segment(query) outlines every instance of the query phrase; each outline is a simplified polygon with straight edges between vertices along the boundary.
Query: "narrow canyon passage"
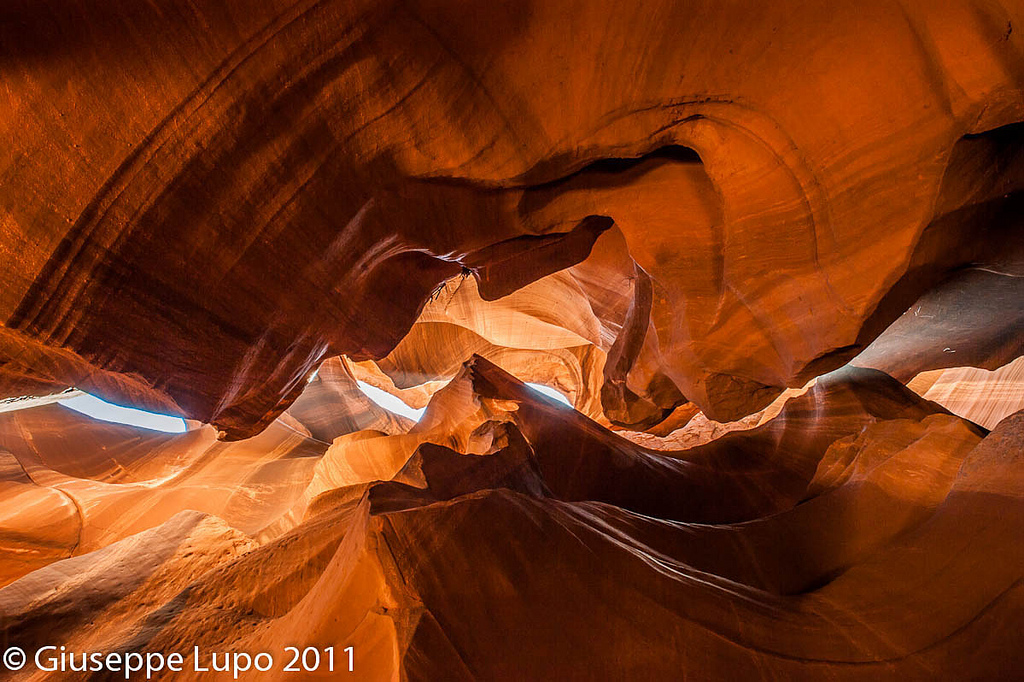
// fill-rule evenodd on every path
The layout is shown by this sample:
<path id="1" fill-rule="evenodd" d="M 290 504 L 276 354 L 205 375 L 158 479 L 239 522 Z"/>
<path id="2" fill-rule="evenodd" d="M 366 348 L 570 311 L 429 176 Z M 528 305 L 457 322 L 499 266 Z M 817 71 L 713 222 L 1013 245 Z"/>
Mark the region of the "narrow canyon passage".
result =
<path id="1" fill-rule="evenodd" d="M 212 679 L 495 680 L 1024 680 L 1024 7 L 1018 0 L 729 1 L 341 0 L 13 0 L 0 9 L 0 680 Z"/>

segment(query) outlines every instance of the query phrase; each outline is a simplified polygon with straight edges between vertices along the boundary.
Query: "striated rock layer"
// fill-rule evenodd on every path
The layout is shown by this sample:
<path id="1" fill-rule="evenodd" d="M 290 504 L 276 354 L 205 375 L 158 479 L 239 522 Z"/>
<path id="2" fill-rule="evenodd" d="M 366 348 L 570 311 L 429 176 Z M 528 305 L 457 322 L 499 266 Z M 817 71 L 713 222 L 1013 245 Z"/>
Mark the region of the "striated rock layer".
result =
<path id="1" fill-rule="evenodd" d="M 358 679 L 657 679 L 685 673 L 712 679 L 936 679 L 1011 679 L 1023 663 L 1016 628 L 1024 614 L 1021 534 L 1024 530 L 1020 453 L 1024 451 L 1024 412 L 1004 419 L 991 433 L 922 399 L 879 371 L 856 369 L 825 376 L 765 425 L 680 452 L 651 451 L 628 442 L 576 412 L 538 396 L 495 366 L 479 358 L 447 389 L 435 395 L 429 410 L 460 420 L 459 428 L 494 433 L 488 455 L 468 455 L 427 439 L 406 452 L 407 461 L 390 483 L 362 483 L 345 468 L 344 449 L 321 460 L 319 476 L 334 475 L 334 486 L 312 497 L 287 531 L 260 541 L 212 515 L 184 510 L 148 530 L 41 568 L 0 589 L 5 639 L 30 647 L 58 638 L 76 650 L 280 650 L 286 645 L 355 646 Z M 408 443 L 382 434 L 397 450 Z M 278 490 L 278 502 L 296 498 Z"/>
<path id="2" fill-rule="evenodd" d="M 557 1 L 357 0 L 13 0 L 0 7 L 0 646 L 184 656 L 185 672 L 155 671 L 157 679 L 236 679 L 207 669 L 206 655 L 272 653 L 278 664 L 250 679 L 471 680 L 1016 680 L 1024 675 L 1024 67 L 1024 4 L 1018 0 Z M 88 418 L 59 403 L 80 392 L 189 420 L 185 433 L 169 434 Z M 124 679 L 117 671 L 43 670 L 0 656 L 0 679 Z M 286 672 L 287 647 L 333 650 L 335 668 Z"/>
<path id="3" fill-rule="evenodd" d="M 845 363 L 953 268 L 1002 256 L 996 235 L 1015 235 L 1015 194 L 1020 188 L 1024 96 L 1020 87 L 1021 7 L 1012 2 L 780 2 L 756 8 L 721 2 L 463 3 L 160 1 L 153 3 L 16 4 L 5 10 L 0 56 L 5 78 L 0 234 L 5 256 L 0 305 L 0 390 L 11 396 L 76 385 L 117 401 L 184 413 L 240 438 L 259 432 L 294 399 L 321 359 L 342 352 L 357 359 L 380 358 L 395 348 L 438 283 L 468 269 L 490 300 L 586 259 L 599 236 L 615 228 L 625 252 L 601 266 L 629 284 L 614 286 L 616 300 L 583 286 L 603 323 L 617 329 L 604 379 L 610 404 L 625 424 L 647 424 L 688 399 L 718 421 L 737 419 L 768 404 L 780 391 Z"/>

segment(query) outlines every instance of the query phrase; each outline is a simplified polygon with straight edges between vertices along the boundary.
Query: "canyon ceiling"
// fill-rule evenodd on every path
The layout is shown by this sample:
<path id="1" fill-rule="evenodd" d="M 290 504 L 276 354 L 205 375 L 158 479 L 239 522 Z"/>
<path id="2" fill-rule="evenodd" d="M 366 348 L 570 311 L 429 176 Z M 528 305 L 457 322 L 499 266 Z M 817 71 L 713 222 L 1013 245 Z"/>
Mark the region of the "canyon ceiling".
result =
<path id="1" fill-rule="evenodd" d="M 1024 679 L 1024 3 L 1017 0 L 746 0 L 421 0 L 11 0 L 0 6 L 0 372 L 0 502 L 0 643 L 31 651 L 48 644 L 79 651 L 283 651 L 284 646 L 354 648 L 354 672 L 306 671 L 302 676 L 378 680 L 845 680 Z M 71 389 L 189 421 L 186 433 L 168 434 L 86 418 L 46 397 Z M 373 402 L 366 385 L 426 410 L 417 422 Z M 524 381 L 557 389 L 573 408 L 544 397 Z M 46 679 L 33 665 L 0 676 Z M 59 679 L 107 679 L 97 672 L 61 672 Z M 277 668 L 252 679 L 294 678 Z"/>

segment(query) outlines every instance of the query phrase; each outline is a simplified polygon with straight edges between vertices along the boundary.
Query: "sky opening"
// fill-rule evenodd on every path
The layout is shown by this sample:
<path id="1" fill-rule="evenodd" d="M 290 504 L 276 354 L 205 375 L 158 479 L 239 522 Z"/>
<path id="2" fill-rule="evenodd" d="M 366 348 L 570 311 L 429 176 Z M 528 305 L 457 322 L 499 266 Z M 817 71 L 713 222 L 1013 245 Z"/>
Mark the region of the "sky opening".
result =
<path id="1" fill-rule="evenodd" d="M 99 420 L 128 425 L 151 430 L 170 433 L 184 433 L 188 428 L 183 418 L 179 417 L 154 413 L 134 408 L 125 407 L 113 404 L 86 393 L 80 393 L 72 397 L 59 401 L 60 405 Z"/>
<path id="2" fill-rule="evenodd" d="M 357 381 L 357 385 L 366 396 L 377 405 L 394 413 L 418 422 L 425 412 L 425 408 L 413 408 L 396 396 L 362 381 Z M 535 383 L 525 383 L 528 387 L 567 406 L 572 407 L 572 404 L 567 397 L 557 390 L 546 385 Z"/>
<path id="3" fill-rule="evenodd" d="M 563 394 L 559 391 L 547 385 L 537 383 L 527 382 L 526 386 L 569 407 L 573 407 L 571 401 Z"/>
<path id="4" fill-rule="evenodd" d="M 368 398 L 379 406 L 384 408 L 394 413 L 418 422 L 424 413 L 426 408 L 415 409 L 411 407 L 399 398 L 383 390 L 361 381 L 357 381 L 357 384 L 360 389 Z"/>

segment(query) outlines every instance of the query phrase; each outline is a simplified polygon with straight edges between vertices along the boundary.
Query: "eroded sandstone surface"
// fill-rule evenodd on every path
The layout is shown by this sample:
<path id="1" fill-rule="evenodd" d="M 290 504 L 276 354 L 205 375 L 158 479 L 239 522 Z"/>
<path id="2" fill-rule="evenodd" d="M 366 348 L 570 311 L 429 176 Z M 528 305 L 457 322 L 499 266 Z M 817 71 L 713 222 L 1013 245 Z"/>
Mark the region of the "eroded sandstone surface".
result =
<path id="1" fill-rule="evenodd" d="M 298 679 L 281 669 L 286 646 L 332 648 L 355 680 L 851 680 L 1018 679 L 1024 676 L 1024 230 L 1024 5 L 1014 0 L 607 1 L 291 0 L 34 1 L 0 7 L 0 399 L 0 513 L 0 645 L 185 655 L 186 672 L 158 672 L 166 679 L 217 678 L 192 666 L 191 651 L 276 652 L 278 666 L 251 679 Z M 116 403 L 187 418 L 189 430 L 175 435 L 83 417 L 49 396 L 73 387 Z M 31 665 L 0 674 L 19 679 L 107 679 L 107 672 L 43 671 Z M 417 420 L 372 400 L 374 388 L 424 412 Z M 527 384 L 554 388 L 570 405 L 545 397 Z M 318 669 L 299 676 L 333 678 L 343 671 Z"/>

